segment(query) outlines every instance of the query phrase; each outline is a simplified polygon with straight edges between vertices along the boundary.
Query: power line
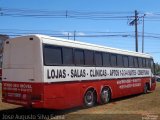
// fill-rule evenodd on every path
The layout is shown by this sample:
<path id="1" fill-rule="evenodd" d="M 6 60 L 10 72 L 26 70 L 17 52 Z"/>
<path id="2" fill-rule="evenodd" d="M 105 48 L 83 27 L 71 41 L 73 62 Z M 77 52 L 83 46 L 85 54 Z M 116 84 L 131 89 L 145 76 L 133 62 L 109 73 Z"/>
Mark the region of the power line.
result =
<path id="1" fill-rule="evenodd" d="M 129 15 L 130 12 L 109 12 L 99 11 L 95 12 L 79 11 L 71 11 L 65 10 L 57 11 L 41 10 L 22 9 L 13 9 L 5 8 L 1 8 L 0 11 L 1 16 L 19 17 L 27 17 L 44 18 L 67 18 L 84 19 L 101 20 L 108 20 L 106 19 L 113 20 L 122 20 L 126 19 L 125 20 L 132 16 Z"/>
<path id="2" fill-rule="evenodd" d="M 6 8 L 0 8 L 0 15 L 2 16 L 19 17 L 24 17 L 41 18 L 68 18 L 81 19 L 98 20 L 125 20 L 134 18 L 134 16 L 132 12 L 115 12 L 97 11 L 82 11 L 64 10 L 44 10 L 38 9 L 40 10 L 32 9 L 24 9 Z M 146 14 L 145 19 L 147 21 L 160 21 L 160 12 L 150 13 L 143 12 L 139 12 L 139 18 L 142 18 L 143 15 Z"/>
<path id="3" fill-rule="evenodd" d="M 74 34 L 74 31 L 61 31 L 55 30 L 57 31 L 51 30 L 36 30 L 14 29 L 0 29 L 0 33 L 11 35 L 17 35 L 15 34 L 19 35 L 32 34 L 44 34 L 48 35 L 63 36 L 68 36 L 68 33 L 71 35 L 69 35 L 71 38 Z M 114 32 L 98 31 L 76 31 L 76 37 L 108 37 L 106 36 L 113 37 L 111 36 L 116 37 L 135 37 L 134 33 L 133 31 L 127 32 L 129 31 L 125 32 L 117 32 L 119 31 Z M 147 38 L 151 38 L 160 39 L 160 34 L 156 33 L 144 33 L 144 37 Z M 141 32 L 138 32 L 138 37 L 142 37 Z"/>

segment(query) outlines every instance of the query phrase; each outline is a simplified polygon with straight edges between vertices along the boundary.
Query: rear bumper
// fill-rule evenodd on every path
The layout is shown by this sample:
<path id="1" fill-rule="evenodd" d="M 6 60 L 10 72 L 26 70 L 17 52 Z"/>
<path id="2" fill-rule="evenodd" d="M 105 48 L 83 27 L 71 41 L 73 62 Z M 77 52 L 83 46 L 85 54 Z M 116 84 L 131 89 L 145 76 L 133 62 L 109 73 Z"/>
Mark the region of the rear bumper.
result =
<path id="1" fill-rule="evenodd" d="M 44 102 L 42 101 L 34 101 L 32 102 L 31 103 L 31 107 L 36 108 L 44 108 Z"/>
<path id="2" fill-rule="evenodd" d="M 20 105 L 28 107 L 31 105 L 26 101 L 19 100 L 5 99 L 3 97 L 2 102 L 18 105 Z"/>
<path id="3" fill-rule="evenodd" d="M 43 108 L 43 106 L 44 102 L 42 101 L 33 101 L 31 102 L 19 100 L 6 99 L 2 99 L 2 102 L 7 103 L 18 105 L 19 105 L 30 108 Z"/>

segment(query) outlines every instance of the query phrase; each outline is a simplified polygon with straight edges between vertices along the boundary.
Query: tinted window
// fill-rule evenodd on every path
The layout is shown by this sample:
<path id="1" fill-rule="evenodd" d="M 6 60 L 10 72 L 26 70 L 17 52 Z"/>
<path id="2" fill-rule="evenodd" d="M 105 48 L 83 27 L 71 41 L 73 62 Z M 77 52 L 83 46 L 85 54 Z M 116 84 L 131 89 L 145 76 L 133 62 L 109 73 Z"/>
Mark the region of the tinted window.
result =
<path id="1" fill-rule="evenodd" d="M 48 45 L 44 45 L 44 64 L 47 65 L 61 65 L 62 63 L 62 48 L 60 47 Z"/>
<path id="2" fill-rule="evenodd" d="M 133 61 L 134 59 L 134 67 L 136 67 L 137 69 L 138 65 L 138 58 L 136 57 L 134 57 Z"/>
<path id="3" fill-rule="evenodd" d="M 63 64 L 73 64 L 73 49 L 71 48 L 64 48 L 62 49 L 63 53 L 62 51 L 63 55 Z"/>
<path id="4" fill-rule="evenodd" d="M 153 60 L 149 60 L 152 62 L 150 62 L 151 66 L 151 70 L 154 75 L 154 64 Z"/>
<path id="5" fill-rule="evenodd" d="M 133 67 L 134 66 L 133 57 L 131 56 L 129 56 L 129 67 Z"/>
<path id="6" fill-rule="evenodd" d="M 123 56 L 123 61 L 124 67 L 128 67 L 129 65 L 128 56 Z"/>
<path id="7" fill-rule="evenodd" d="M 145 60 L 143 57 L 142 62 L 143 67 L 146 67 L 146 58 Z"/>
<path id="8" fill-rule="evenodd" d="M 150 67 L 149 60 L 150 59 L 146 59 L 146 67 L 149 68 Z"/>
<path id="9" fill-rule="evenodd" d="M 117 64 L 117 56 L 115 54 L 111 54 L 111 66 L 116 66 Z"/>
<path id="10" fill-rule="evenodd" d="M 92 51 L 86 50 L 84 51 L 85 55 L 85 65 L 93 65 L 94 61 L 94 52 Z"/>
<path id="11" fill-rule="evenodd" d="M 110 54 L 108 53 L 103 53 L 103 66 L 110 66 Z"/>
<path id="12" fill-rule="evenodd" d="M 148 64 L 150 69 L 151 67 L 151 59 L 148 59 L 149 63 Z"/>
<path id="13" fill-rule="evenodd" d="M 84 65 L 84 51 L 79 49 L 76 49 L 75 52 L 75 64 L 78 65 Z"/>
<path id="14" fill-rule="evenodd" d="M 117 55 L 117 65 L 120 67 L 124 66 L 123 65 L 123 59 L 122 55 Z"/>
<path id="15" fill-rule="evenodd" d="M 138 63 L 140 68 L 142 68 L 142 58 L 138 58 Z"/>
<path id="16" fill-rule="evenodd" d="M 102 53 L 100 52 L 95 52 L 95 65 L 98 66 L 102 66 Z"/>

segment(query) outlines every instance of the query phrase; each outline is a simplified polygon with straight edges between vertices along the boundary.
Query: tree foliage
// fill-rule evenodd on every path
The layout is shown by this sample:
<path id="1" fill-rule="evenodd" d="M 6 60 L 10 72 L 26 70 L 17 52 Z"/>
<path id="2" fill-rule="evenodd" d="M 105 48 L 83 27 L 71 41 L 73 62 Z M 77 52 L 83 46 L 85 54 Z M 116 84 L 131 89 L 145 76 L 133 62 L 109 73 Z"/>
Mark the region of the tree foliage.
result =
<path id="1" fill-rule="evenodd" d="M 160 75 L 160 64 L 159 63 L 155 63 L 155 73 Z"/>

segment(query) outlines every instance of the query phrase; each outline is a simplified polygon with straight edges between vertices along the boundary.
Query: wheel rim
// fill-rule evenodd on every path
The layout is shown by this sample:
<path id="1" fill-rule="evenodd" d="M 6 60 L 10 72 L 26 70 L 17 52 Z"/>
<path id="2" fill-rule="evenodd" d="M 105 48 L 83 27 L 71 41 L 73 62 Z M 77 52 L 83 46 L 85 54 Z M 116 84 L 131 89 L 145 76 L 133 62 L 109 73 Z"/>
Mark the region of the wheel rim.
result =
<path id="1" fill-rule="evenodd" d="M 108 103 L 110 99 L 110 93 L 108 88 L 104 88 L 106 89 L 103 89 L 101 93 L 101 97 L 102 103 Z"/>
<path id="2" fill-rule="evenodd" d="M 144 93 L 147 93 L 147 85 L 145 83 L 144 89 Z"/>
<path id="3" fill-rule="evenodd" d="M 93 91 L 88 91 L 85 96 L 85 104 L 88 106 L 92 106 L 94 103 L 94 96 Z"/>

